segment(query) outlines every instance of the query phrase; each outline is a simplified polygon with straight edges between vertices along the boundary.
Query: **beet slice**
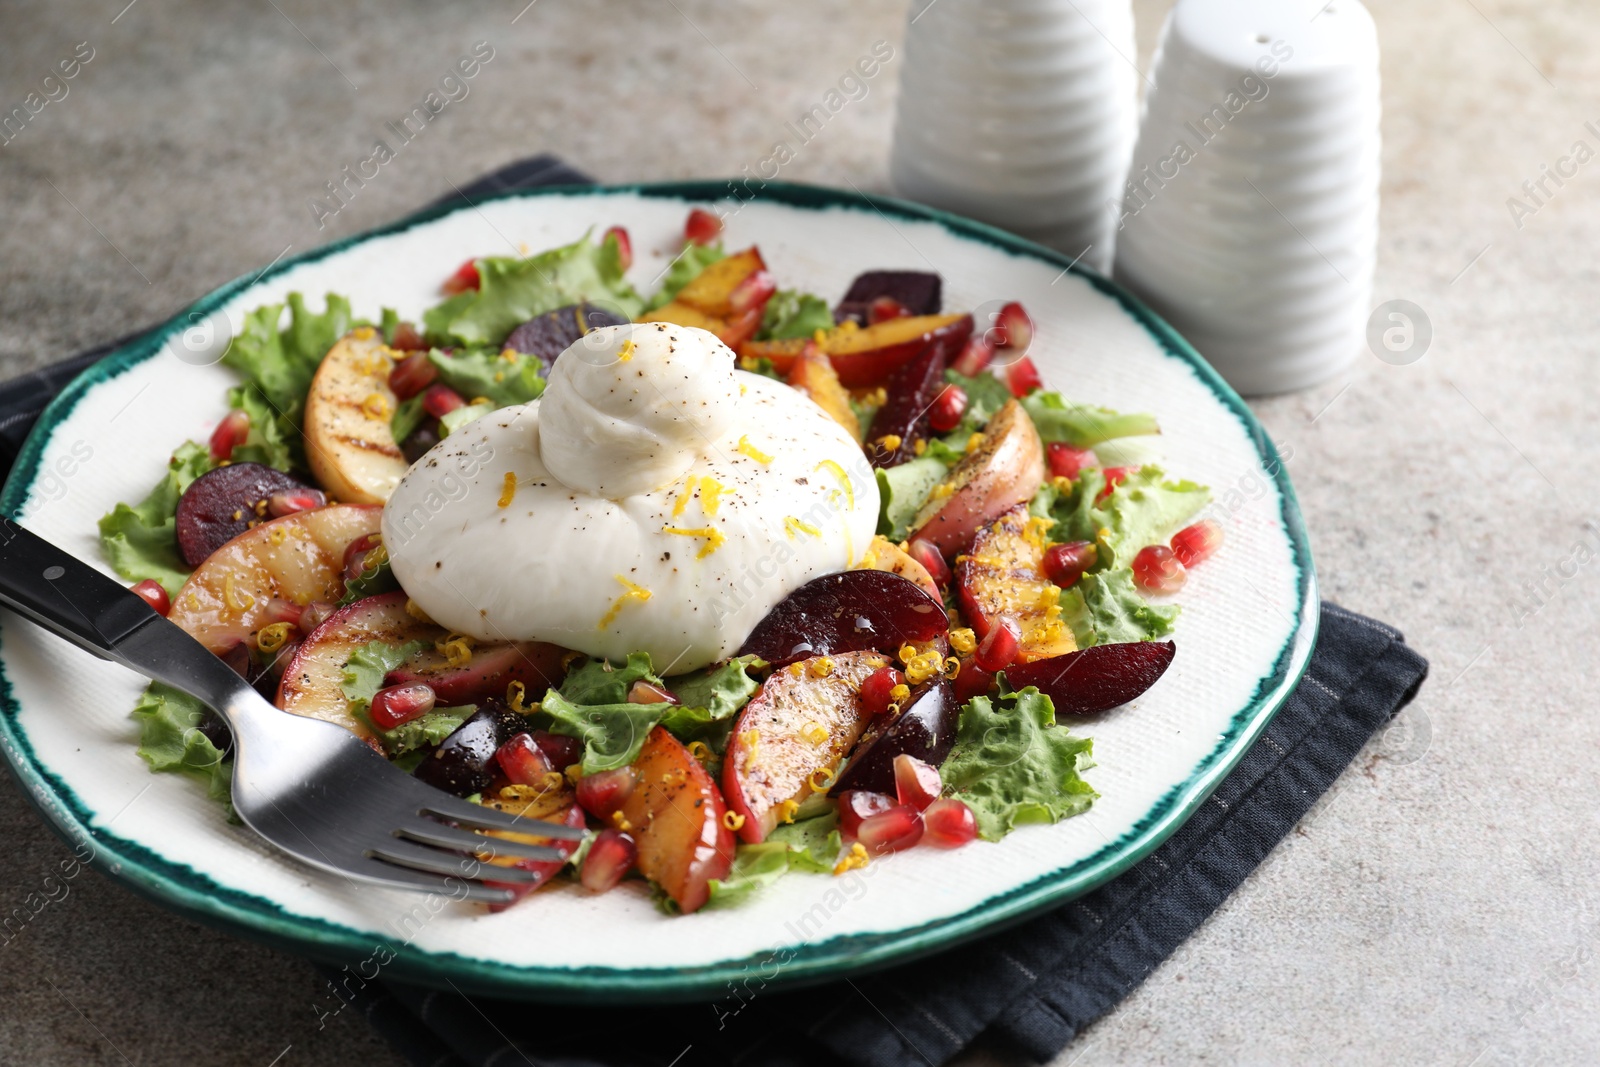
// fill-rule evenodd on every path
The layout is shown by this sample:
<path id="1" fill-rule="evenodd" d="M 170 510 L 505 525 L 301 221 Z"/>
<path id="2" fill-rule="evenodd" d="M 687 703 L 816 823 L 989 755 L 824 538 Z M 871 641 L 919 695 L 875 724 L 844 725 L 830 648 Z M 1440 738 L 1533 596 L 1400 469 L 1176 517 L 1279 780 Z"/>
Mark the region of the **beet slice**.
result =
<path id="1" fill-rule="evenodd" d="M 945 344 L 937 341 L 928 344 L 925 349 L 897 372 L 886 387 L 885 402 L 875 413 L 868 432 L 865 447 L 870 465 L 875 468 L 888 468 L 907 462 L 916 456 L 916 442 L 929 437 L 928 412 L 945 384 L 944 373 L 947 355 Z M 900 439 L 893 449 L 883 445 L 885 437 Z"/>
<path id="2" fill-rule="evenodd" d="M 938 314 L 942 306 L 942 280 L 939 274 L 917 271 L 870 271 L 861 274 L 855 279 L 834 312 L 836 323 L 851 320 L 866 326 L 870 306 L 873 300 L 886 296 L 895 300 L 916 316 Z"/>
<path id="3" fill-rule="evenodd" d="M 1071 653 L 1006 668 L 1003 676 L 1015 691 L 1032 685 L 1051 698 L 1058 715 L 1092 715 L 1112 709 L 1135 699 L 1150 689 L 1169 667 L 1175 655 L 1175 644 L 1168 642 L 1133 642 L 1098 645 Z"/>
<path id="4" fill-rule="evenodd" d="M 937 768 L 942 764 L 953 746 L 958 727 L 960 710 L 952 683 L 940 677 L 913 690 L 903 711 L 895 716 L 880 716 L 874 719 L 853 750 L 845 769 L 830 792 L 835 798 L 848 789 L 895 795 L 894 758 L 904 752 Z"/>
<path id="5" fill-rule="evenodd" d="M 611 311 L 585 302 L 562 307 L 536 317 L 516 327 L 505 340 L 503 347 L 538 358 L 541 362 L 543 375 L 547 377 L 556 359 L 566 348 L 593 329 L 624 324 L 630 320 Z"/>
<path id="6" fill-rule="evenodd" d="M 861 569 L 816 578 L 794 591 L 769 612 L 748 636 L 738 655 L 756 655 L 778 667 L 808 657 L 856 651 L 875 650 L 892 654 L 908 642 L 927 642 L 948 631 L 949 621 L 942 604 L 914 582 L 888 571 Z"/>
<path id="7" fill-rule="evenodd" d="M 193 481 L 178 501 L 175 514 L 176 536 L 181 554 L 189 568 L 197 567 L 217 549 L 255 524 L 267 520 L 266 502 L 273 493 L 285 490 L 302 490 L 310 487 L 287 474 L 259 463 L 243 462 L 214 469 Z"/>

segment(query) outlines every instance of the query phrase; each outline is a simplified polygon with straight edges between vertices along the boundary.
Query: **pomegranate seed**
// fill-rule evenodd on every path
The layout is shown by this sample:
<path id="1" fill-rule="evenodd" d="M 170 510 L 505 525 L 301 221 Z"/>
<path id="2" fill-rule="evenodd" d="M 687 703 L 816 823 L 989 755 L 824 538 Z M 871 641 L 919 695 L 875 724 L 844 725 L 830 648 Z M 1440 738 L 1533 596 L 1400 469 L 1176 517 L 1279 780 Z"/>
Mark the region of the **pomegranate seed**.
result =
<path id="1" fill-rule="evenodd" d="M 1186 570 L 1171 548 L 1164 545 L 1151 545 L 1139 550 L 1131 564 L 1135 583 L 1149 591 L 1159 593 L 1173 593 L 1182 588 L 1186 580 Z"/>
<path id="2" fill-rule="evenodd" d="M 331 615 L 337 610 L 337 605 L 324 601 L 312 601 L 302 609 L 297 625 L 302 632 L 309 635 Z"/>
<path id="3" fill-rule="evenodd" d="M 164 617 L 170 614 L 171 606 L 170 597 L 165 588 L 153 579 L 145 579 L 131 586 L 131 591 L 146 601 L 155 612 Z"/>
<path id="4" fill-rule="evenodd" d="M 868 324 L 874 324 L 904 317 L 911 317 L 911 310 L 894 298 L 887 296 L 881 296 L 871 301 L 868 310 Z"/>
<path id="5" fill-rule="evenodd" d="M 317 509 L 326 505 L 327 501 L 326 494 L 320 490 L 308 488 L 293 490 L 281 490 L 270 495 L 268 499 L 268 512 L 275 518 Z"/>
<path id="6" fill-rule="evenodd" d="M 1004 305 L 996 315 L 993 329 L 998 335 L 995 340 L 998 346 L 1025 352 L 1031 344 L 1034 332 L 1033 321 L 1021 304 L 1013 301 Z"/>
<path id="7" fill-rule="evenodd" d="M 885 794 L 860 790 L 850 790 L 841 793 L 838 799 L 838 826 L 842 837 L 847 841 L 855 840 L 861 825 L 866 819 L 886 811 L 895 806 L 895 799 Z"/>
<path id="8" fill-rule="evenodd" d="M 638 852 L 636 843 L 629 834 L 613 829 L 605 829 L 596 835 L 584 860 L 579 880 L 585 889 L 598 893 L 608 891 L 616 886 L 635 864 Z"/>
<path id="9" fill-rule="evenodd" d="M 892 693 L 894 688 L 905 683 L 905 674 L 890 666 L 885 666 L 873 671 L 863 680 L 860 691 L 863 708 L 869 715 L 880 715 L 886 713 L 893 702 Z"/>
<path id="10" fill-rule="evenodd" d="M 988 695 L 995 685 L 995 674 L 982 669 L 970 658 L 961 660 L 961 667 L 954 684 L 957 705 L 964 705 L 974 697 Z"/>
<path id="11" fill-rule="evenodd" d="M 624 767 L 587 775 L 579 779 L 576 786 L 576 798 L 580 806 L 590 814 L 603 820 L 608 820 L 626 801 L 633 791 L 636 779 L 632 767 Z"/>
<path id="12" fill-rule="evenodd" d="M 444 384 L 434 384 L 424 392 L 422 406 L 429 414 L 436 418 L 441 418 L 450 412 L 465 406 L 465 401 L 459 393 Z"/>
<path id="13" fill-rule="evenodd" d="M 297 627 L 304 610 L 301 606 L 282 598 L 270 598 L 267 602 L 259 621 L 260 626 L 271 625 L 280 622 L 285 622 Z"/>
<path id="14" fill-rule="evenodd" d="M 513 784 L 527 786 L 542 786 L 555 768 L 530 733 L 518 733 L 501 745 L 495 753 L 495 758 L 502 771 Z"/>
<path id="15" fill-rule="evenodd" d="M 724 227 L 721 218 L 709 211 L 697 207 L 690 210 L 685 227 L 685 238 L 688 242 L 699 245 L 706 245 L 717 239 Z"/>
<path id="16" fill-rule="evenodd" d="M 946 849 L 961 847 L 977 838 L 977 826 L 975 817 L 969 806 L 959 799 L 945 798 L 935 801 L 922 812 L 926 842 L 932 846 Z"/>
<path id="17" fill-rule="evenodd" d="M 968 406 L 968 398 L 964 389 L 956 385 L 947 385 L 941 391 L 929 408 L 929 425 L 935 432 L 944 433 L 954 430 L 961 420 Z"/>
<path id="18" fill-rule="evenodd" d="M 728 298 L 730 306 L 735 313 L 743 313 L 766 304 L 777 288 L 775 279 L 771 273 L 765 270 L 757 270 L 745 276 L 731 291 Z"/>
<path id="19" fill-rule="evenodd" d="M 1223 542 L 1223 529 L 1216 520 L 1206 519 L 1182 529 L 1171 538 L 1170 545 L 1179 562 L 1186 568 L 1192 567 L 1213 555 Z"/>
<path id="20" fill-rule="evenodd" d="M 924 824 L 920 812 L 907 805 L 896 805 L 887 810 L 864 819 L 858 828 L 856 838 L 872 855 L 881 855 L 909 848 L 917 844 L 923 836 Z"/>
<path id="21" fill-rule="evenodd" d="M 1008 616 L 1000 616 L 993 624 L 974 652 L 974 662 L 982 669 L 991 673 L 996 673 L 1011 665 L 1016 660 L 1020 647 L 1020 629 L 1018 623 Z"/>
<path id="22" fill-rule="evenodd" d="M 1051 476 L 1076 479 L 1083 469 L 1098 466 L 1098 460 L 1092 450 L 1075 448 L 1062 442 L 1054 442 L 1047 446 L 1047 460 Z"/>
<path id="23" fill-rule="evenodd" d="M 1091 567 L 1098 561 L 1097 547 L 1087 540 L 1052 545 L 1043 553 L 1042 568 L 1050 581 L 1061 588 L 1070 588 Z"/>
<path id="24" fill-rule="evenodd" d="M 627 702 L 633 704 L 648 704 L 665 703 L 676 705 L 681 703 L 677 696 L 664 688 L 642 680 L 637 680 L 631 687 L 626 697 Z"/>
<path id="25" fill-rule="evenodd" d="M 1005 371 L 1007 384 L 1014 397 L 1023 398 L 1043 385 L 1042 377 L 1030 357 L 1025 356 L 1008 365 Z"/>
<path id="26" fill-rule="evenodd" d="M 479 290 L 481 283 L 481 278 L 476 263 L 473 259 L 467 259 L 442 285 L 442 290 L 447 294 L 453 295 L 472 290 Z"/>
<path id="27" fill-rule="evenodd" d="M 433 709 L 436 699 L 434 690 L 424 683 L 411 683 L 381 689 L 373 696 L 368 714 L 372 722 L 381 729 L 390 730 L 420 717 Z"/>
<path id="28" fill-rule="evenodd" d="M 1109 497 L 1116 487 L 1126 480 L 1129 475 L 1138 470 L 1139 466 L 1131 466 L 1127 467 L 1113 467 L 1105 468 L 1103 472 L 1105 484 L 1094 500 L 1097 505 Z"/>
<path id="29" fill-rule="evenodd" d="M 907 753 L 900 753 L 895 757 L 893 764 L 897 798 L 900 804 L 909 806 L 919 811 L 923 810 L 939 798 L 942 791 L 942 783 L 938 768 Z"/>
<path id="30" fill-rule="evenodd" d="M 910 542 L 907 549 L 908 554 L 926 570 L 941 590 L 947 589 L 952 580 L 952 574 L 941 552 L 929 542 L 923 539 L 915 539 Z"/>
<path id="31" fill-rule="evenodd" d="M 583 754 L 583 744 L 579 739 L 536 729 L 533 733 L 533 738 L 555 769 L 563 772 L 569 767 L 581 761 Z"/>
<path id="32" fill-rule="evenodd" d="M 388 385 L 399 400 L 406 400 L 420 393 L 435 382 L 438 376 L 437 368 L 429 358 L 428 353 L 424 351 L 418 351 L 395 364 L 388 377 Z"/>
<path id="33" fill-rule="evenodd" d="M 982 333 L 971 336 L 956 359 L 952 364 L 952 368 L 964 376 L 974 377 L 986 369 L 993 359 L 994 347 Z"/>
<path id="34" fill-rule="evenodd" d="M 403 321 L 396 326 L 394 337 L 388 346 L 399 351 L 414 351 L 425 350 L 429 347 L 424 339 L 412 323 Z"/>
<path id="35" fill-rule="evenodd" d="M 209 440 L 209 449 L 212 460 L 219 463 L 230 459 L 235 448 L 245 443 L 250 430 L 250 419 L 247 413 L 242 410 L 233 410 L 220 421 Z"/>
<path id="36" fill-rule="evenodd" d="M 344 555 L 343 570 L 344 579 L 347 584 L 375 570 L 382 560 L 374 556 L 381 547 L 381 539 L 373 535 L 365 535 L 352 541 L 347 547 Z"/>
<path id="37" fill-rule="evenodd" d="M 602 238 L 602 245 L 609 238 L 616 237 L 620 268 L 625 272 L 630 268 L 633 262 L 633 254 L 630 235 L 624 227 L 618 226 L 612 226 L 605 231 Z"/>

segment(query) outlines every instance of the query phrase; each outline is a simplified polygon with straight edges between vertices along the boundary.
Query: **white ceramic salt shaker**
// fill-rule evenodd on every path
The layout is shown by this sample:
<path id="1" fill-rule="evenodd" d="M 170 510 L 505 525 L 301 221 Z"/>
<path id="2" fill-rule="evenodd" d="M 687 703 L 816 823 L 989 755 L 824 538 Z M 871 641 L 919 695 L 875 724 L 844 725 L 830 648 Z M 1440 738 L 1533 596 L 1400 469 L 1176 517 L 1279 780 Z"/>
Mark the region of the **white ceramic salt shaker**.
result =
<path id="1" fill-rule="evenodd" d="M 1243 394 L 1265 394 L 1299 389 L 1330 377 L 1349 365 L 1362 346 L 1376 253 L 1380 160 L 1378 45 L 1374 23 L 1358 0 L 1179 0 L 1163 28 L 1123 198 L 1114 275 L 1170 322 Z"/>
<path id="2" fill-rule="evenodd" d="M 1136 73 L 1131 0 L 914 0 L 910 13 L 890 167 L 891 182 L 900 195 L 990 223 L 1048 245 L 1101 270 L 1109 269 L 1117 214 L 1106 205 L 1118 198 L 1136 129 Z"/>

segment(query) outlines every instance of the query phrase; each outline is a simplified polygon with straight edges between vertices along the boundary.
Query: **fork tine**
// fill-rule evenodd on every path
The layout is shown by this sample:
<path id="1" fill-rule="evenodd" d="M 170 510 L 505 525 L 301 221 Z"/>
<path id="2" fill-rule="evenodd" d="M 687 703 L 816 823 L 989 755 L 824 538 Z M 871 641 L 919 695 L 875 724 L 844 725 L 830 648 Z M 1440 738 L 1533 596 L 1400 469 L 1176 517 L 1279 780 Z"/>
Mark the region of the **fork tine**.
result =
<path id="1" fill-rule="evenodd" d="M 415 822 L 400 826 L 398 832 L 410 840 L 443 848 L 467 852 L 485 851 L 493 855 L 548 861 L 565 861 L 566 854 L 553 847 L 481 835 L 472 831 L 458 828 L 427 818 L 418 818 Z"/>
<path id="2" fill-rule="evenodd" d="M 486 904 L 507 904 L 515 900 L 515 894 L 508 889 L 491 887 L 457 875 L 443 876 L 422 872 L 374 857 L 366 860 L 357 868 L 343 871 L 350 876 L 391 888 L 444 895 L 454 899 Z"/>
<path id="3" fill-rule="evenodd" d="M 426 797 L 422 803 L 422 812 L 478 829 L 508 830 L 540 836 L 570 840 L 581 840 L 589 834 L 586 829 L 514 815 L 481 805 L 454 798 L 436 790 L 429 791 L 437 796 Z"/>
<path id="4" fill-rule="evenodd" d="M 509 884 L 536 883 L 545 877 L 540 873 L 513 867 L 491 867 L 471 857 L 436 849 L 395 838 L 372 847 L 368 854 L 394 864 L 426 872 L 453 877 L 465 881 L 480 881 L 492 874 L 492 881 Z M 468 877 L 463 868 L 470 864 L 476 867 L 476 873 Z"/>

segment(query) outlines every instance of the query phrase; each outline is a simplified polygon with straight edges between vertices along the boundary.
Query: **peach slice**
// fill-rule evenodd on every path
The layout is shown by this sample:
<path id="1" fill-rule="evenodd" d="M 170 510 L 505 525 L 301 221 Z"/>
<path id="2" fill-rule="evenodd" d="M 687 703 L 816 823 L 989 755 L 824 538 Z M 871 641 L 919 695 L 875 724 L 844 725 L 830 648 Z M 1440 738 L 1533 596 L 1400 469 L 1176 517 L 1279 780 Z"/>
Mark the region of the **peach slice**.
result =
<path id="1" fill-rule="evenodd" d="M 757 248 L 753 247 L 713 263 L 682 288 L 672 302 L 640 316 L 639 322 L 663 321 L 706 330 L 716 335 L 724 344 L 736 350 L 754 336 L 761 324 L 767 296 L 741 308 L 734 307 L 734 295 L 740 284 L 766 267 Z"/>
<path id="2" fill-rule="evenodd" d="M 981 442 L 958 463 L 943 483 L 936 487 L 911 524 L 910 540 L 925 539 L 949 558 L 968 547 L 980 527 L 1016 505 L 1030 500 L 1043 483 L 1045 471 L 1042 442 L 1031 420 L 1017 400 L 1008 401 L 987 423 Z"/>
<path id="3" fill-rule="evenodd" d="M 808 343 L 816 343 L 829 358 L 842 384 L 847 388 L 868 387 L 885 383 L 893 374 L 931 344 L 940 343 L 948 354 L 958 351 L 973 329 L 971 315 L 950 314 L 903 317 L 886 320 L 863 328 L 850 321 L 824 333 L 818 338 L 803 338 L 746 343 L 738 350 L 741 357 L 769 359 L 780 374 L 787 374 L 802 355 Z"/>
<path id="4" fill-rule="evenodd" d="M 338 341 L 323 359 L 313 379 L 306 400 L 304 431 L 307 460 L 317 481 L 334 499 L 355 504 L 383 504 L 410 466 L 393 437 L 390 422 L 398 399 L 388 384 L 394 354 L 371 327 L 361 327 Z"/>
<path id="5" fill-rule="evenodd" d="M 1015 620 L 1020 630 L 1018 663 L 1025 663 L 1066 654 L 1077 649 L 1072 632 L 1061 619 L 1060 590 L 1043 572 L 1042 561 L 1046 546 L 1042 527 L 1049 521 L 1030 517 L 1025 506 L 1019 505 L 979 530 L 968 552 L 956 558 L 955 579 L 962 612 L 981 640 L 1003 615 Z"/>
<path id="6" fill-rule="evenodd" d="M 879 534 L 873 538 L 858 568 L 881 570 L 896 574 L 915 583 L 937 601 L 942 601 L 942 595 L 936 582 L 927 569 L 905 551 Z"/>
<path id="7" fill-rule="evenodd" d="M 806 395 L 833 419 L 846 429 L 858 443 L 862 437 L 860 422 L 850 404 L 849 394 L 843 387 L 830 361 L 814 343 L 809 343 L 786 375 L 787 384 Z"/>
<path id="8" fill-rule="evenodd" d="M 652 730 L 632 767 L 637 782 L 621 808 L 617 828 L 633 834 L 638 846 L 637 869 L 658 885 L 685 914 L 695 912 L 709 899 L 709 881 L 727 876 L 734 857 L 734 837 L 726 821 L 727 807 L 712 778 L 682 744 L 659 725 Z"/>

